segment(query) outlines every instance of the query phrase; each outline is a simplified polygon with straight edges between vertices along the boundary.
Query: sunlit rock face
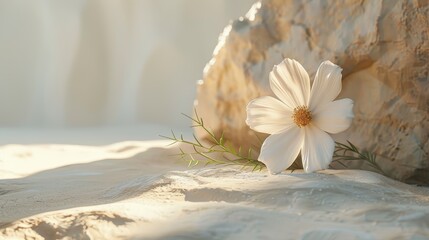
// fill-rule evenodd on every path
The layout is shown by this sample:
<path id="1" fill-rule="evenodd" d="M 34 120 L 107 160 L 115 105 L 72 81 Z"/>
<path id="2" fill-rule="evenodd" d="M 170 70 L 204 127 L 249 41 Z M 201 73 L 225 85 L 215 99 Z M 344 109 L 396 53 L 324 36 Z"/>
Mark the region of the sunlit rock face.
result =
<path id="1" fill-rule="evenodd" d="M 378 154 L 378 162 L 389 176 L 402 181 L 429 184 L 429 5 L 426 1 L 300 1 L 267 0 L 254 4 L 246 16 L 235 21 L 223 31 L 220 37 L 212 59 L 205 68 L 203 80 L 198 83 L 198 92 L 195 104 L 198 112 L 208 125 L 217 133 L 224 132 L 225 136 L 235 144 L 248 147 L 252 145 L 260 146 L 261 142 L 245 124 L 247 103 L 256 97 L 273 94 L 269 88 L 268 76 L 273 66 L 286 57 L 298 60 L 313 78 L 319 64 L 325 60 L 330 60 L 343 68 L 343 90 L 338 98 L 348 97 L 355 101 L 355 119 L 350 129 L 334 138 L 339 141 L 349 140 L 359 147 Z M 362 162 L 347 163 L 354 168 L 371 169 Z M 203 138 L 204 132 L 196 132 Z"/>

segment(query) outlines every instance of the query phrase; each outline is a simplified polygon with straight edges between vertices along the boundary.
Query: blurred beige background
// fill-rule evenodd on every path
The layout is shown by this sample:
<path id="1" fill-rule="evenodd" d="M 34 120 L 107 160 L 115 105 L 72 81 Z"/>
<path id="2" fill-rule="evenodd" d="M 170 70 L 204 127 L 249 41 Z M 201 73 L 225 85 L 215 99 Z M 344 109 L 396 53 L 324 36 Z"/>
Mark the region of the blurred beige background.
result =
<path id="1" fill-rule="evenodd" d="M 210 59 L 219 35 L 231 19 L 235 19 L 245 14 L 255 0 L 75 0 L 37 0 L 33 1 L 21 0 L 0 0 L 0 128 L 4 129 L 29 128 L 53 128 L 111 126 L 129 126 L 150 123 L 162 124 L 172 127 L 185 127 L 189 123 L 179 113 L 191 113 L 196 81 L 201 78 L 204 66 Z"/>

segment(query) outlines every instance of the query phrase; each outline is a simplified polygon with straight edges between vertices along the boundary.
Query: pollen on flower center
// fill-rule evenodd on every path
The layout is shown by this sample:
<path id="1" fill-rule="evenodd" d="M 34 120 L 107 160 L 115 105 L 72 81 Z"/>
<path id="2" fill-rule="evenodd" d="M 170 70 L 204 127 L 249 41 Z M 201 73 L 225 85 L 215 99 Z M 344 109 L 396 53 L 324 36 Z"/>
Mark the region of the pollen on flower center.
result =
<path id="1" fill-rule="evenodd" d="M 305 106 L 300 106 L 295 108 L 293 113 L 292 117 L 295 123 L 298 127 L 303 127 L 307 125 L 311 122 L 312 118 L 311 113 L 307 107 Z"/>

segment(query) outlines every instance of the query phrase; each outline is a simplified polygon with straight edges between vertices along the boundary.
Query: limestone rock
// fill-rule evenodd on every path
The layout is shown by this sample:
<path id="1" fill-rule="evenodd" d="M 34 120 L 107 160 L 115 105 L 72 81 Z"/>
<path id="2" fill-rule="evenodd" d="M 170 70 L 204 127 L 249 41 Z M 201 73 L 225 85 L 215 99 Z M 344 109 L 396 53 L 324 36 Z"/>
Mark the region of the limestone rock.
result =
<path id="1" fill-rule="evenodd" d="M 197 97 L 195 102 L 197 111 L 215 132 L 224 132 L 225 137 L 237 145 L 248 146 L 254 145 L 261 146 L 254 133 L 245 124 L 247 102 L 256 97 L 273 94 L 269 88 L 268 75 L 274 65 L 279 63 L 284 57 L 296 59 L 305 67 L 312 79 L 319 64 L 325 60 L 330 60 L 343 68 L 343 90 L 339 98 L 349 97 L 355 101 L 355 119 L 350 129 L 343 133 L 334 137 L 339 141 L 349 140 L 359 147 L 378 154 L 378 162 L 390 177 L 407 182 L 429 184 L 429 11 L 429 1 L 338 1 L 264 0 L 253 5 L 247 15 L 231 23 L 221 35 L 212 59 L 205 68 L 203 80 L 199 82 Z M 350 167 L 369 169 L 364 163 L 353 163 Z M 196 132 L 200 137 L 204 137 L 203 132 Z"/>

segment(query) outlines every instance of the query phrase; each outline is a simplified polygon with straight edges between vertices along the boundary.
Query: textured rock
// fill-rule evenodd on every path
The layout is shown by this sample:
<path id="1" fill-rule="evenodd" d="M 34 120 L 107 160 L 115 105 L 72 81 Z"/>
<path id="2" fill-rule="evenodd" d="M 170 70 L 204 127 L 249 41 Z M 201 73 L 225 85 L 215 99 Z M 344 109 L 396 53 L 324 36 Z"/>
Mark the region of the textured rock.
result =
<path id="1" fill-rule="evenodd" d="M 216 132 L 224 131 L 225 136 L 235 144 L 247 146 L 260 144 L 255 135 L 245 124 L 246 113 L 245 107 L 251 99 L 264 95 L 273 95 L 268 85 L 268 74 L 274 65 L 278 63 L 285 57 L 297 59 L 308 70 L 312 78 L 322 60 L 330 60 L 343 68 L 343 91 L 338 98 L 349 97 L 355 100 L 355 119 L 351 128 L 347 131 L 334 137 L 339 141 L 348 139 L 361 148 L 375 152 L 378 156 L 378 162 L 390 177 L 407 182 L 429 183 L 429 5 L 429 1 L 292 1 L 268 0 L 255 4 L 246 16 L 227 26 L 221 35 L 212 60 L 206 65 L 203 80 L 199 82 L 196 108 L 209 126 Z M 355 163 L 350 166 L 364 169 L 369 168 L 362 163 Z"/>

